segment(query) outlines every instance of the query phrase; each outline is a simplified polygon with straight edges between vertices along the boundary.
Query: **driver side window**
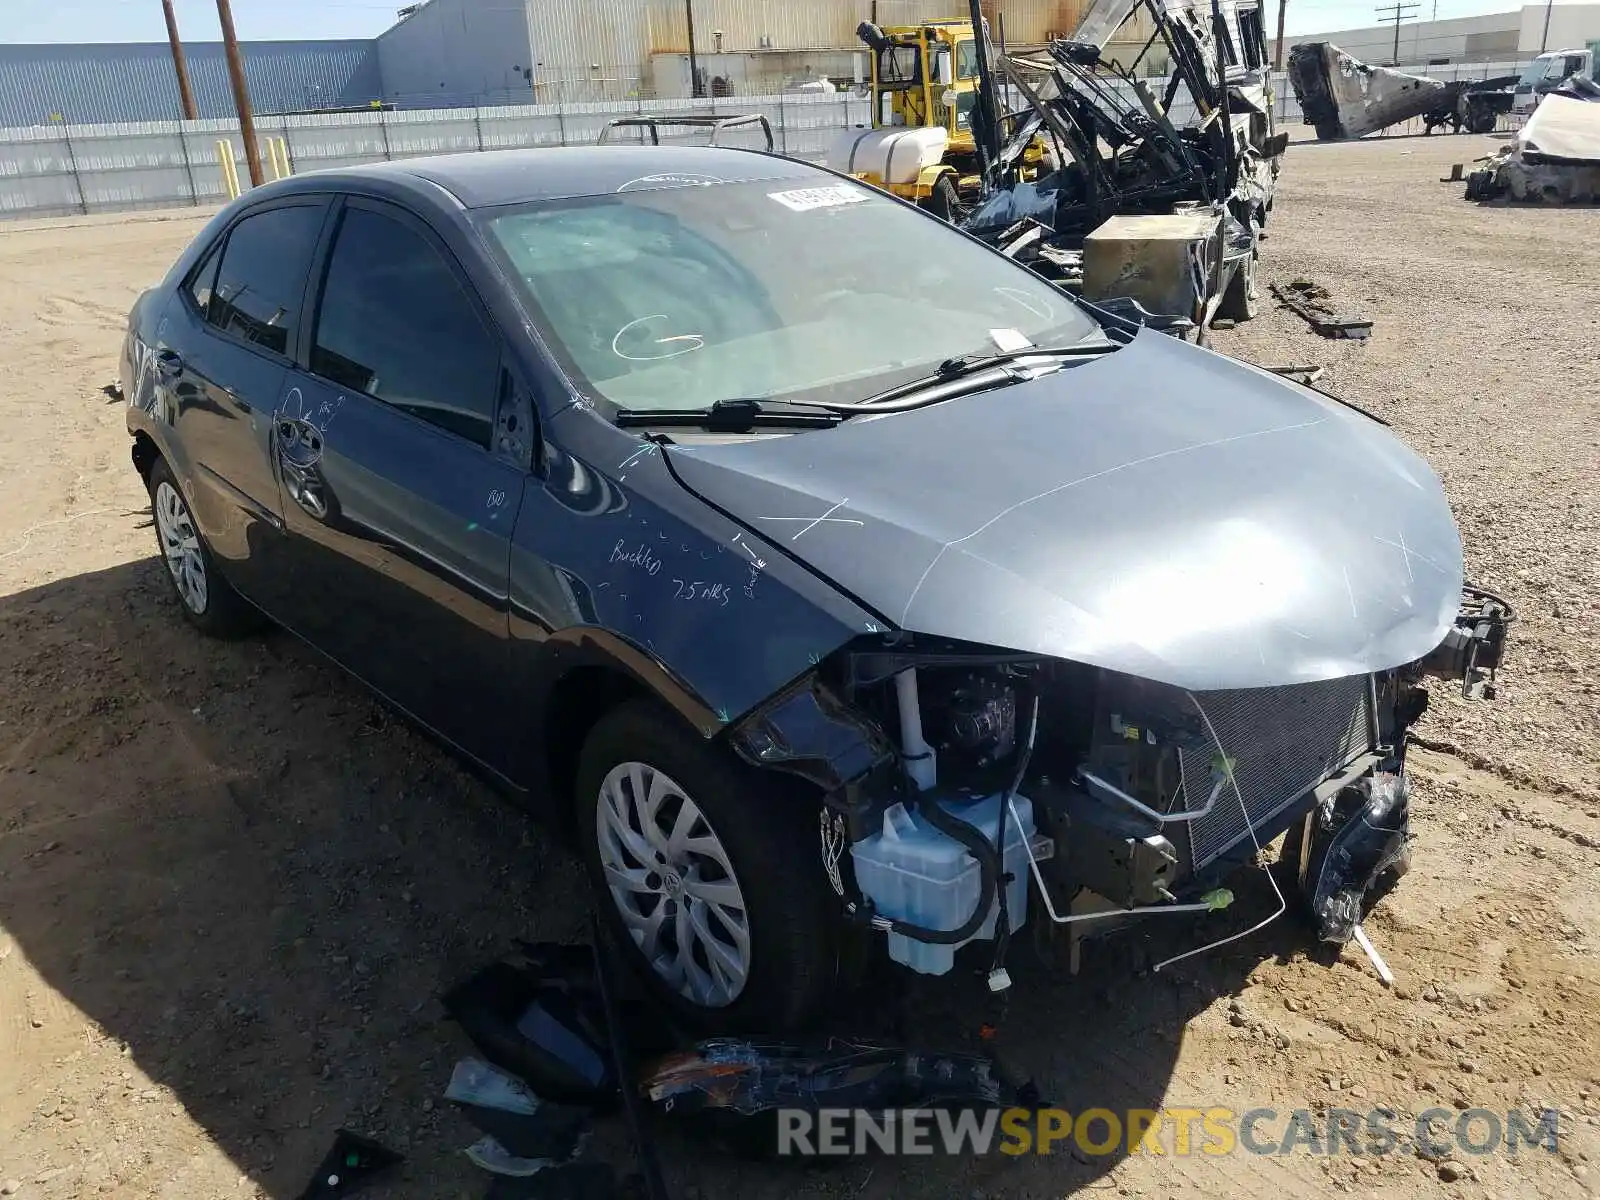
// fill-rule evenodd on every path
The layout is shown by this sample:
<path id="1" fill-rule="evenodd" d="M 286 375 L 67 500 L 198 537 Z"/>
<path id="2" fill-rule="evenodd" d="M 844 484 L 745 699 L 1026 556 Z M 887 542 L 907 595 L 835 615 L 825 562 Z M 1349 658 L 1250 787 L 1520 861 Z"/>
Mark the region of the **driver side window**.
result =
<path id="1" fill-rule="evenodd" d="M 439 249 L 408 224 L 364 207 L 349 207 L 343 215 L 326 274 L 310 359 L 311 371 L 337 385 L 358 391 L 479 445 L 488 448 L 500 377 L 500 346 Z"/>

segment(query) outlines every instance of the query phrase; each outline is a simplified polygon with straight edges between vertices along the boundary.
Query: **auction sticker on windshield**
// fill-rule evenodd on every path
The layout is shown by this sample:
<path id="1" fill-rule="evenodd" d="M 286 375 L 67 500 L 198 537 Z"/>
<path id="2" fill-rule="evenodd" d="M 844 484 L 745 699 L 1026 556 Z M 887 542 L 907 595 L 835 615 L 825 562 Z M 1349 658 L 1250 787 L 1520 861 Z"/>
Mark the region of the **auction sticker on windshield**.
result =
<path id="1" fill-rule="evenodd" d="M 864 189 L 848 185 L 831 185 L 769 193 L 769 197 L 798 212 L 863 202 L 871 197 Z"/>

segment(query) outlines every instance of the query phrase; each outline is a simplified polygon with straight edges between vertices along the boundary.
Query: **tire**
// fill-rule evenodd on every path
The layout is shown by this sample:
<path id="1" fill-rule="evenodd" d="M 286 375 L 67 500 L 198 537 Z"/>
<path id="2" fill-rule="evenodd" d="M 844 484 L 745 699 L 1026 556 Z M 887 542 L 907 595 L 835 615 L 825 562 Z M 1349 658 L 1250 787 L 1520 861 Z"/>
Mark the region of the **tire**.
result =
<path id="1" fill-rule="evenodd" d="M 950 174 L 944 174 L 936 181 L 932 193 L 926 199 L 923 206 L 930 214 L 949 223 L 954 223 L 959 217 L 961 210 L 961 203 L 954 183 Z"/>
<path id="2" fill-rule="evenodd" d="M 1252 320 L 1257 312 L 1257 301 L 1255 283 L 1256 265 L 1260 253 L 1253 250 L 1232 277 L 1217 310 L 1216 316 L 1238 322 Z"/>
<path id="3" fill-rule="evenodd" d="M 158 547 L 173 594 L 186 621 L 209 636 L 226 639 L 240 638 L 261 628 L 265 623 L 258 610 L 245 601 L 224 579 L 190 512 L 189 504 L 166 461 L 159 458 L 153 463 L 147 478 Z"/>
<path id="4" fill-rule="evenodd" d="M 782 1033 L 805 1025 L 836 990 L 841 929 L 818 849 L 817 809 L 778 778 L 746 767 L 720 746 L 709 744 L 649 702 L 630 702 L 606 714 L 591 731 L 581 753 L 575 802 L 579 843 L 601 912 L 623 956 L 663 1005 L 683 1024 L 701 1033 Z M 655 796 L 654 821 L 644 820 L 639 801 Z"/>

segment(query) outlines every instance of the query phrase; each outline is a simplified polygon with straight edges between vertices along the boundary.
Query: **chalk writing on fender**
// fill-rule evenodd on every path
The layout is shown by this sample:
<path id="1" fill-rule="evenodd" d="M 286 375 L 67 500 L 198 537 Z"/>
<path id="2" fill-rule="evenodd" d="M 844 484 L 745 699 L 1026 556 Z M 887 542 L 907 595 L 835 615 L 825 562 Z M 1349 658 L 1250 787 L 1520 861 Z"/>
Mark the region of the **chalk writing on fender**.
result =
<path id="1" fill-rule="evenodd" d="M 724 583 L 712 583 L 696 580 L 689 581 L 673 579 L 676 589 L 674 598 L 685 601 L 699 601 L 726 607 L 731 601 L 731 589 Z"/>
<path id="2" fill-rule="evenodd" d="M 655 576 L 661 570 L 662 562 L 648 546 L 642 543 L 631 548 L 626 547 L 624 540 L 620 539 L 614 545 L 609 561 L 614 564 L 619 563 L 642 570 L 650 576 Z"/>

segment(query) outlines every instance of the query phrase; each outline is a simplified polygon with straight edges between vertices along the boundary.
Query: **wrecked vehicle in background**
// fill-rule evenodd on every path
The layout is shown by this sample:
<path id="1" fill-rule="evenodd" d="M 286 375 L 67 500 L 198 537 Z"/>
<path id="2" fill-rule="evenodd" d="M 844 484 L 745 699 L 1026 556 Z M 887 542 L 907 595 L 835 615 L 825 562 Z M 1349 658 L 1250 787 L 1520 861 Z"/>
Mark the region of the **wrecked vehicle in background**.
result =
<path id="1" fill-rule="evenodd" d="M 1329 42 L 1312 42 L 1291 47 L 1287 71 L 1306 124 L 1314 126 L 1319 141 L 1351 140 L 1415 118 L 1423 119 L 1426 133 L 1444 125 L 1474 133 L 1492 132 L 1501 114 L 1511 111 L 1513 76 L 1447 82 L 1362 62 Z"/>
<path id="2" fill-rule="evenodd" d="M 1441 81 L 1364 63 L 1329 42 L 1299 44 L 1290 49 L 1287 71 L 1306 124 L 1313 125 L 1320 141 L 1356 139 L 1391 125 L 1417 117 L 1442 100 L 1446 89 Z"/>
<path id="3" fill-rule="evenodd" d="M 1516 200 L 1561 204 L 1600 202 L 1600 87 L 1581 79 L 1571 79 L 1558 90 L 1547 94 L 1508 145 L 1501 148 L 1485 167 L 1468 175 L 1465 197 L 1470 200 L 1488 200 L 1503 196 Z"/>
<path id="4" fill-rule="evenodd" d="M 1247 320 L 1254 312 L 1260 232 L 1271 210 L 1286 135 L 1277 132 L 1261 7 L 1233 0 L 1211 5 L 1189 0 L 1098 0 L 1072 38 L 1053 41 L 1042 54 L 999 56 L 997 74 L 1025 103 L 1008 117 L 1010 135 L 1000 153 L 998 185 L 963 227 L 1088 300 L 1134 302 L 1160 327 L 1204 330 L 1215 316 Z M 1136 21 L 1148 21 L 1152 32 L 1131 63 L 1105 58 L 1110 38 Z M 1148 56 L 1165 54 L 1171 74 L 1161 96 L 1137 73 Z M 1045 140 L 1048 172 L 1030 180 L 1017 167 L 1037 139 Z"/>
<path id="5" fill-rule="evenodd" d="M 1600 68 L 1596 61 L 1600 46 L 1599 39 L 1587 47 L 1544 52 L 1537 56 L 1514 82 L 1514 99 L 1512 111 L 1521 116 L 1532 114 L 1545 96 L 1565 88 L 1582 92 L 1592 90 L 1600 81 Z"/>

